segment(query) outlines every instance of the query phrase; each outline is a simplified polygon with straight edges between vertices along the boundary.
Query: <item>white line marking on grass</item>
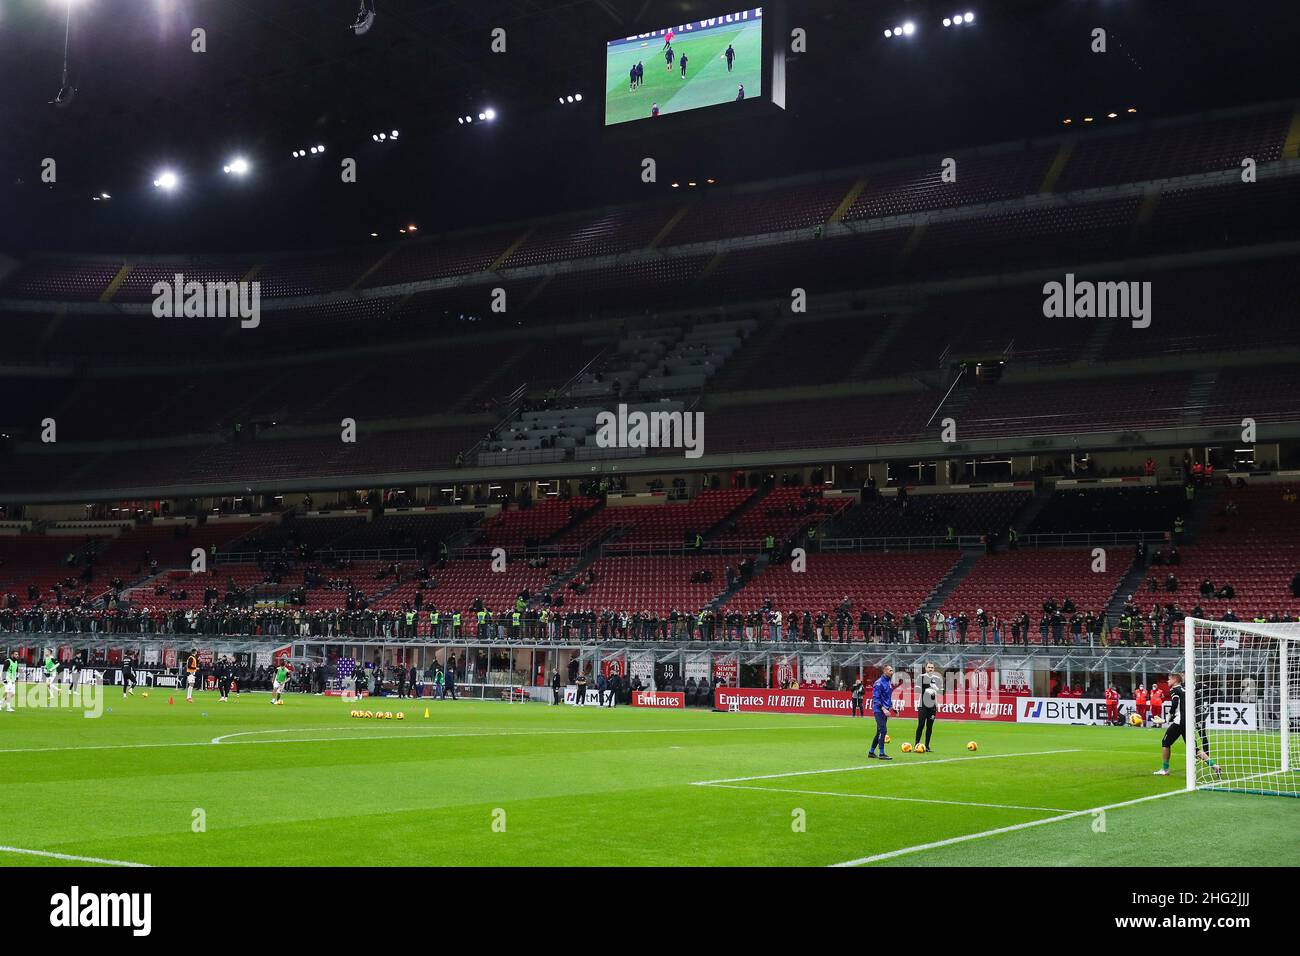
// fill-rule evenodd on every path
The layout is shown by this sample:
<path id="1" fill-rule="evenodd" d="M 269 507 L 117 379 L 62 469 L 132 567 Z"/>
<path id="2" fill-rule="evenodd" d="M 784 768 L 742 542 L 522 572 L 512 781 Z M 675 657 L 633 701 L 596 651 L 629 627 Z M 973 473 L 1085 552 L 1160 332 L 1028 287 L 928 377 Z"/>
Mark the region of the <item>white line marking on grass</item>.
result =
<path id="1" fill-rule="evenodd" d="M 638 729 L 575 729 L 542 731 L 464 732 L 440 734 L 427 734 L 407 732 L 365 736 L 302 738 L 282 740 L 242 741 L 237 743 L 252 744 L 316 742 L 333 742 L 349 740 L 381 739 L 390 740 L 444 737 L 523 737 L 550 736 L 691 733 L 756 732 L 810 729 L 802 726 L 778 725 L 774 726 L 732 727 L 694 727 Z M 214 740 L 203 741 L 90 745 L 53 747 L 33 747 L 0 749 L 0 754 L 70 752 L 128 749 L 144 749 L 213 746 Z M 281 732 L 306 732 L 314 730 L 337 730 L 343 728 L 291 728 Z M 829 725 L 815 729 L 828 730 L 845 729 Z"/>
<path id="2" fill-rule="evenodd" d="M 694 781 L 692 785 L 707 786 L 800 776 L 868 770 L 878 770 L 890 767 L 906 767 L 929 766 L 946 763 L 1045 755 L 1054 755 L 1081 752 L 1081 748 L 1004 754 L 987 754 L 976 756 L 956 757 L 937 760 L 926 760 L 921 758 L 914 761 L 897 759 L 882 763 L 849 767 L 788 772 L 706 781 Z"/>
<path id="3" fill-rule="evenodd" d="M 54 859 L 71 862 L 83 862 L 122 867 L 135 867 L 146 868 L 151 865 L 142 863 L 66 854 L 54 852 L 28 849 L 9 846 L 0 846 L 0 853 L 10 853 Z"/>
<path id="4" fill-rule="evenodd" d="M 864 857 L 842 863 L 832 864 L 833 867 L 853 867 L 886 860 L 910 854 L 1017 831 L 1090 815 L 1184 793 L 1191 792 L 1181 789 L 1088 809 L 1070 812 L 1047 818 L 950 838 Z"/>
<path id="5" fill-rule="evenodd" d="M 372 728 L 374 724 L 356 724 L 335 727 L 281 728 L 229 733 L 211 739 L 210 744 L 219 744 L 231 738 L 258 735 L 286 733 L 301 733 L 317 731 L 368 730 Z M 446 725 L 421 725 L 421 730 L 454 730 L 454 726 Z M 384 735 L 394 737 L 404 732 L 398 731 L 391 735 Z M 410 736 L 432 736 L 411 733 Z"/>
<path id="6" fill-rule="evenodd" d="M 756 787 L 726 784 L 711 784 L 715 788 L 773 793 L 826 796 L 891 801 L 962 806 L 971 807 L 1063 813 L 1070 812 L 1062 808 L 1037 807 L 961 801 L 881 795 L 802 790 L 785 788 Z"/>

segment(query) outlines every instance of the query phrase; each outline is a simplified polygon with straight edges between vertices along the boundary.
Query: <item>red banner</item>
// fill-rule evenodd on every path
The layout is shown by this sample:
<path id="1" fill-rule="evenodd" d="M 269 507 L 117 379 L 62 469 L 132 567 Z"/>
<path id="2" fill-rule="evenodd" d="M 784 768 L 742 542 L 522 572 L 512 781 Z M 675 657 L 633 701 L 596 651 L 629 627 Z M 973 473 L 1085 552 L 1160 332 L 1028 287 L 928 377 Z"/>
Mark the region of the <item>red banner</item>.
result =
<path id="1" fill-rule="evenodd" d="M 685 694 L 680 692 L 658 692 L 634 691 L 631 700 L 632 706 L 665 709 L 685 709 Z"/>
<path id="2" fill-rule="evenodd" d="M 720 687 L 715 690 L 715 711 L 729 711 L 736 702 L 740 711 L 812 714 L 852 715 L 852 695 L 848 691 L 741 689 Z M 950 695 L 939 705 L 940 718 L 1006 721 L 1015 722 L 1014 699 L 978 698 L 972 694 Z M 913 701 L 896 697 L 893 717 L 916 719 L 917 712 Z M 869 696 L 865 701 L 866 713 L 872 714 L 872 704 Z"/>

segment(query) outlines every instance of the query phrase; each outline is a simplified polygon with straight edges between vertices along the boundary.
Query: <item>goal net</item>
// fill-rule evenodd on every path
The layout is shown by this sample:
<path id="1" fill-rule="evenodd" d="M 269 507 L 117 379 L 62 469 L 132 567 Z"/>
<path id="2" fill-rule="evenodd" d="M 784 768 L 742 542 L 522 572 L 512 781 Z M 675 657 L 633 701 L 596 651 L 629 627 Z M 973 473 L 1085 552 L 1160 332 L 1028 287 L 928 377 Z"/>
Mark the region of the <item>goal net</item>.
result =
<path id="1" fill-rule="evenodd" d="M 1186 755 L 1187 787 L 1300 797 L 1300 668 L 1300 623 L 1266 624 L 1204 621 L 1188 618 L 1185 625 Z"/>

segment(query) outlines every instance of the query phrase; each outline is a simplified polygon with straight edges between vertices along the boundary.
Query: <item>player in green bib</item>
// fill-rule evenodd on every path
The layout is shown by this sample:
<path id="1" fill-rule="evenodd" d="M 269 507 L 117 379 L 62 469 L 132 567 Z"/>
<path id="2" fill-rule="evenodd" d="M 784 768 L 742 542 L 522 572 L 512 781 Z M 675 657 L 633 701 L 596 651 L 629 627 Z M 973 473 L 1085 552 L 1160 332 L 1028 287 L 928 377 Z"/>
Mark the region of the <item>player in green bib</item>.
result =
<path id="1" fill-rule="evenodd" d="M 13 655 L 9 655 L 5 661 L 3 669 L 4 701 L 4 709 L 10 712 L 14 712 L 14 703 L 18 670 L 18 661 Z"/>
<path id="2" fill-rule="evenodd" d="M 288 671 L 282 662 L 276 669 L 273 684 L 273 695 L 272 704 L 283 704 L 282 694 L 287 682 Z"/>
<path id="3" fill-rule="evenodd" d="M 52 698 L 58 689 L 57 682 L 58 663 L 52 653 L 47 655 L 43 667 L 45 674 L 48 695 L 49 694 Z"/>

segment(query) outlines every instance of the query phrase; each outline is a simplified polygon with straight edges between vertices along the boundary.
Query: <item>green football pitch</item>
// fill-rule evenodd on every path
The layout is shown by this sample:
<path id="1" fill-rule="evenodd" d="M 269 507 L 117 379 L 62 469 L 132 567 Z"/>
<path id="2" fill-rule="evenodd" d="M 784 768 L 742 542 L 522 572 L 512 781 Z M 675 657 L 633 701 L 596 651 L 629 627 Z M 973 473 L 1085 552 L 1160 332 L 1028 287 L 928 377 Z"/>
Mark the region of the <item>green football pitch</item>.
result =
<path id="1" fill-rule="evenodd" d="M 747 99 L 760 97 L 762 69 L 761 21 L 740 26 L 718 27 L 676 37 L 673 44 L 677 57 L 670 72 L 666 67 L 662 38 L 653 38 L 641 44 L 626 44 L 608 56 L 606 88 L 606 125 L 651 117 L 652 104 L 658 103 L 661 115 L 736 101 L 739 84 L 745 86 Z M 630 88 L 629 70 L 639 60 L 644 66 L 644 83 L 635 89 Z M 733 71 L 729 74 L 723 54 L 730 43 L 737 53 Z M 682 79 L 679 64 L 683 52 L 688 56 L 687 78 Z"/>
<path id="2" fill-rule="evenodd" d="M 285 706 L 271 707 L 268 694 L 249 694 L 225 704 L 202 692 L 191 705 L 159 688 L 125 702 L 110 687 L 103 716 L 92 720 L 69 708 L 23 708 L 0 716 L 0 863 L 13 866 L 122 862 L 152 865 L 939 865 L 1300 865 L 1300 800 L 1226 793 L 1182 793 L 1180 776 L 1156 777 L 1159 732 L 1145 729 L 939 722 L 933 754 L 903 755 L 898 746 L 913 728 L 904 720 L 893 727 L 892 763 L 865 759 L 872 725 L 855 718 L 558 707 L 494 702 L 370 702 L 405 714 L 404 721 L 351 719 L 352 705 L 335 698 L 288 696 Z"/>

